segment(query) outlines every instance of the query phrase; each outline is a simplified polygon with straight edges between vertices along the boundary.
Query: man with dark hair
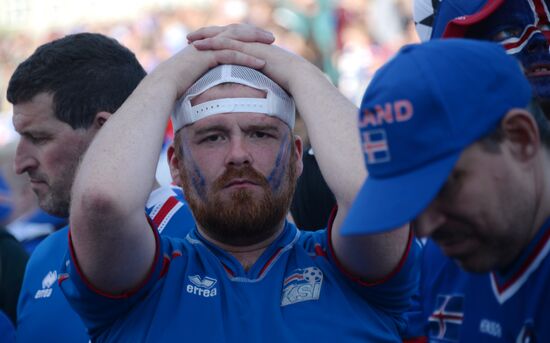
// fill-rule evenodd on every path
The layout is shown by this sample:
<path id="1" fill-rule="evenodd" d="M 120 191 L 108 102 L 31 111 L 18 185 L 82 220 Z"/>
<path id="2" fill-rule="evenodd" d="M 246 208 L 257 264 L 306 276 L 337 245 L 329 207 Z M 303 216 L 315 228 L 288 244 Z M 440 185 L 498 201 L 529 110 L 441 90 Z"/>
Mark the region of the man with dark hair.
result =
<path id="1" fill-rule="evenodd" d="M 359 234 L 382 232 L 411 221 L 419 237 L 431 237 L 423 253 L 431 256 L 423 276 L 421 295 L 426 326 L 425 334 L 430 342 L 550 342 L 549 312 L 550 256 L 550 159 L 549 124 L 532 99 L 531 87 L 518 63 L 497 44 L 473 40 L 450 39 L 432 41 L 419 45 L 406 47 L 374 76 L 361 103 L 360 126 L 369 175 L 344 225 L 344 234 Z M 388 107 L 396 110 L 396 120 L 388 120 Z"/>
<path id="2" fill-rule="evenodd" d="M 17 172 L 29 174 L 33 190 L 37 195 L 41 207 L 49 213 L 63 217 L 69 217 L 70 188 L 80 157 L 95 134 L 112 113 L 120 106 L 146 74 L 132 52 L 112 39 L 98 34 L 82 33 L 73 35 L 45 44 L 37 49 L 32 56 L 19 65 L 10 79 L 7 92 L 7 100 L 14 105 L 13 123 L 21 138 L 17 151 L 15 166 Z"/>
<path id="3" fill-rule="evenodd" d="M 160 65 L 144 80 L 88 149 L 75 180 L 71 213 L 70 249 L 60 281 L 63 291 L 87 324 L 93 339 L 100 341 L 171 341 L 183 338 L 203 342 L 295 342 L 299 341 L 396 342 L 405 325 L 402 316 L 416 287 L 418 250 L 408 225 L 383 235 L 348 238 L 340 236 L 341 224 L 365 175 L 355 124 L 356 108 L 332 86 L 319 70 L 303 59 L 271 45 L 239 42 L 218 33 L 225 28 L 210 27 L 189 35 L 193 44 Z M 179 179 L 196 220 L 196 227 L 184 240 L 158 236 L 143 217 L 142 210 L 153 175 L 155 157 L 160 149 L 163 128 L 171 113 L 176 136 L 169 153 L 173 178 Z M 302 232 L 285 220 L 297 178 L 302 169 L 302 140 L 291 132 L 294 125 L 294 100 L 305 122 L 323 173 L 337 200 L 338 212 L 329 223 L 329 230 Z M 123 128 L 127 132 L 123 138 L 116 134 Z M 109 157 L 100 152 L 107 148 L 112 152 Z"/>
<path id="4" fill-rule="evenodd" d="M 13 106 L 13 124 L 20 137 L 15 156 L 15 167 L 17 174 L 28 174 L 32 188 L 42 209 L 50 214 L 67 218 L 71 201 L 70 192 L 76 170 L 84 153 L 97 132 L 133 91 L 146 74 L 133 53 L 115 40 L 99 34 L 81 33 L 67 36 L 40 46 L 34 53 L 17 67 L 9 83 L 7 95 Z M 85 342 L 89 339 L 82 322 L 72 310 L 57 285 L 58 272 L 67 244 L 68 227 L 49 235 L 36 249 L 29 260 L 18 305 L 18 316 L 17 337 L 19 342 L 53 341 Z M 163 221 L 169 217 L 189 223 L 193 220 L 182 202 L 176 200 L 172 193 L 162 189 L 153 192 L 147 205 L 153 225 L 161 232 L 164 227 Z M 184 235 L 188 228 L 184 223 L 176 230 L 166 230 L 162 234 Z"/>

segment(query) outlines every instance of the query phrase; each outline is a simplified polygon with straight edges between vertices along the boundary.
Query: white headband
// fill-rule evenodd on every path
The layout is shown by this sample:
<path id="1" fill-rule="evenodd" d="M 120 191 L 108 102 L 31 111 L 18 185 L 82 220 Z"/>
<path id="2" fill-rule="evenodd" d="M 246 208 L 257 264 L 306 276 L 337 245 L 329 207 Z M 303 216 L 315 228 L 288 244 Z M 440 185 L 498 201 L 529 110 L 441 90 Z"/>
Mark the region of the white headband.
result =
<path id="1" fill-rule="evenodd" d="M 295 105 L 293 100 L 280 86 L 263 74 L 254 69 L 242 66 L 232 65 L 221 65 L 210 70 L 192 85 L 177 102 L 172 118 L 174 132 L 187 125 L 212 115 L 224 113 L 241 112 L 261 113 L 267 115 L 277 117 L 287 124 L 290 128 L 294 128 L 295 116 Z M 194 106 L 190 105 L 193 98 L 222 83 L 231 83 L 243 85 L 260 90 L 266 93 L 266 98 L 233 98 L 217 99 Z"/>

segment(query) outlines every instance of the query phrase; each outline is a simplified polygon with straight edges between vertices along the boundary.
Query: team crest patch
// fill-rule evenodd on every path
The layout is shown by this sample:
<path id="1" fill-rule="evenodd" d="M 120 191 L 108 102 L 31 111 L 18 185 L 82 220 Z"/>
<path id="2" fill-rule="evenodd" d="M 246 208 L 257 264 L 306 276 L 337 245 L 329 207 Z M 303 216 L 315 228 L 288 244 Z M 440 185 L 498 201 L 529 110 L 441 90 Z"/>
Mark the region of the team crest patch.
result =
<path id="1" fill-rule="evenodd" d="M 284 279 L 282 296 L 281 301 L 281 306 L 291 305 L 300 302 L 312 300 L 318 300 L 320 295 L 323 279 L 323 273 L 318 267 L 309 267 L 302 269 L 295 269 L 292 274 L 288 276 Z"/>

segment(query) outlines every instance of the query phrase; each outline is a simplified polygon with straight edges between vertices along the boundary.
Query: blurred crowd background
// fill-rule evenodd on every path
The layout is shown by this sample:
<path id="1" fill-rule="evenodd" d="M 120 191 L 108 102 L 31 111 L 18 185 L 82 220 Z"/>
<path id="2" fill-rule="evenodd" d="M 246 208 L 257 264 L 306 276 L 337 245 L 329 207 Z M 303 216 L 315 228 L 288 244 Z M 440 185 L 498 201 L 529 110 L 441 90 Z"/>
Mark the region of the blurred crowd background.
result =
<path id="1" fill-rule="evenodd" d="M 11 204 L 11 215 L 0 219 L 0 224 L 7 224 L 34 205 L 35 197 L 12 172 L 12 163 L 14 142 L 17 138 L 11 123 L 11 106 L 6 100 L 6 90 L 9 79 L 15 68 L 41 44 L 68 34 L 85 31 L 102 33 L 115 38 L 133 51 L 146 70 L 150 71 L 159 63 L 186 46 L 186 34 L 204 26 L 246 22 L 267 29 L 275 34 L 277 44 L 306 58 L 321 68 L 345 95 L 358 104 L 373 73 L 403 45 L 418 41 L 412 20 L 411 0 L 158 0 L 0 0 L 0 175 L 12 188 L 19 181 L 9 198 L 2 196 L 3 188 L 0 184 L 0 203 L 17 202 L 22 204 Z M 14 194 L 22 194 L 20 200 L 14 199 Z"/>
<path id="2" fill-rule="evenodd" d="M 411 0 L 216 0 L 142 1 L 110 1 L 112 6 L 106 1 L 0 0 L 0 115 L 4 121 L 11 116 L 11 106 L 5 99 L 7 83 L 15 67 L 41 44 L 67 34 L 85 31 L 99 32 L 115 38 L 135 52 L 140 61 L 148 71 L 186 45 L 186 34 L 202 26 L 227 24 L 237 22 L 247 22 L 272 31 L 275 35 L 277 44 L 305 57 L 320 67 L 349 98 L 358 101 L 374 71 L 390 57 L 400 46 L 417 40 L 411 17 Z M 0 137 L 1 144 L 11 137 Z M 112 12 L 121 12 L 118 16 Z"/>

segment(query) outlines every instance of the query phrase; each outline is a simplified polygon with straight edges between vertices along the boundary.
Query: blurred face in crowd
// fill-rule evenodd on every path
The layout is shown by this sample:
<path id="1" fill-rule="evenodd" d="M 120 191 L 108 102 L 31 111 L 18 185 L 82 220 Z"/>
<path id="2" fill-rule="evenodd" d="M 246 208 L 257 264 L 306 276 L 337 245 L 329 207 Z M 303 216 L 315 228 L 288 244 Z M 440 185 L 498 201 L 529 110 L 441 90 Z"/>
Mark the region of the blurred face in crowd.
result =
<path id="1" fill-rule="evenodd" d="M 15 169 L 18 174 L 28 174 L 32 189 L 38 198 L 40 208 L 51 214 L 62 217 L 68 217 L 70 202 L 70 192 L 76 169 L 82 156 L 96 132 L 94 129 L 74 129 L 68 124 L 57 119 L 54 114 L 53 95 L 48 93 L 39 93 L 27 102 L 15 104 L 13 108 L 13 124 L 20 137 L 15 156 Z"/>
<path id="2" fill-rule="evenodd" d="M 228 113 L 214 115 L 202 119 L 181 129 L 177 134 L 175 150 L 171 158 L 171 167 L 178 170 L 176 180 L 180 180 L 187 200 L 200 227 L 206 234 L 217 241 L 236 246 L 245 246 L 260 242 L 270 237 L 279 229 L 287 214 L 294 191 L 296 180 L 302 169 L 301 160 L 302 147 L 300 139 L 294 137 L 289 127 L 282 121 L 277 118 L 257 113 Z M 195 105 L 208 101 L 224 98 L 256 98 L 265 97 L 264 92 L 246 86 L 234 84 L 224 84 L 212 88 L 193 99 Z"/>
<path id="3" fill-rule="evenodd" d="M 537 215 L 537 177 L 532 165 L 528 166 L 527 160 L 518 158 L 517 149 L 518 145 L 505 138 L 501 143 L 493 142 L 489 148 L 486 143 L 478 142 L 465 149 L 443 187 L 433 201 L 417 219 L 415 224 L 418 235 L 431 238 L 439 245 L 444 254 L 454 259 L 464 269 L 471 272 L 484 272 L 504 269 L 512 263 L 532 238 L 538 228 L 535 222 Z"/>
<path id="4" fill-rule="evenodd" d="M 533 88 L 535 95 L 541 99 L 545 108 L 550 107 L 550 53 L 549 49 L 550 25 L 548 8 L 550 8 L 550 0 L 505 0 L 503 4 L 492 14 L 486 19 L 468 31 L 467 37 L 494 41 L 502 44 L 506 50 L 520 61 L 524 68 L 525 73 Z"/>

